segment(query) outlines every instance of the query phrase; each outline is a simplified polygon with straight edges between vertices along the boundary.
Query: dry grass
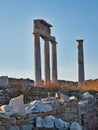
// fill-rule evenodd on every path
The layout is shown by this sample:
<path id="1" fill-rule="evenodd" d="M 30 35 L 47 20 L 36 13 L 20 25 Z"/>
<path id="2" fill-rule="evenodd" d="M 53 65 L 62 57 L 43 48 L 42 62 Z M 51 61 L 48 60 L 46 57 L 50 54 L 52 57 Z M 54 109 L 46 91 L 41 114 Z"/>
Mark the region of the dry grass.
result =
<path id="1" fill-rule="evenodd" d="M 80 86 L 78 86 L 77 82 L 65 81 L 60 81 L 62 80 L 58 81 L 58 83 L 57 84 L 49 83 L 45 86 L 46 85 L 42 85 L 45 87 L 52 88 L 61 89 L 59 88 L 64 88 L 72 90 L 94 90 L 98 91 L 98 79 L 94 79 L 96 80 L 87 80 Z"/>
<path id="2" fill-rule="evenodd" d="M 98 79 L 92 80 L 91 78 L 90 80 L 86 80 L 83 85 L 79 86 L 78 86 L 77 82 L 68 81 L 60 80 L 56 83 L 53 83 L 49 82 L 45 85 L 42 81 L 42 84 L 38 85 L 38 87 L 42 87 L 49 88 L 59 89 L 64 88 L 72 90 L 94 90 L 98 91 Z M 11 84 L 15 84 L 19 85 L 24 86 L 24 79 L 18 79 L 10 78 L 9 81 Z"/>
<path id="3" fill-rule="evenodd" d="M 83 85 L 79 87 L 81 88 L 78 89 L 83 90 L 94 90 L 98 91 L 98 79 L 94 79 L 96 80 L 89 80 L 85 81 Z"/>

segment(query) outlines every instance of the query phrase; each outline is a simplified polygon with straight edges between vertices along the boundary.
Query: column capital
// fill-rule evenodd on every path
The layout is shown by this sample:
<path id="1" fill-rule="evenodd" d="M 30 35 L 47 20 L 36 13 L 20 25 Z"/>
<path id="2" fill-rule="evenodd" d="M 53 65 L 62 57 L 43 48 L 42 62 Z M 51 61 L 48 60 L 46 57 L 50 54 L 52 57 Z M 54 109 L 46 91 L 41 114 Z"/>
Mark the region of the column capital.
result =
<path id="1" fill-rule="evenodd" d="M 52 44 L 57 44 L 57 42 L 55 41 L 51 41 Z"/>
<path id="2" fill-rule="evenodd" d="M 44 36 L 41 32 L 40 35 L 43 39 L 44 41 L 46 38 L 46 42 L 47 40 L 51 42 L 55 42 L 55 37 L 54 37 L 50 35 L 51 36 L 45 35 Z"/>
<path id="3" fill-rule="evenodd" d="M 84 40 L 83 39 L 82 39 L 75 40 L 79 43 L 83 43 Z"/>
<path id="4" fill-rule="evenodd" d="M 38 32 L 34 32 L 31 34 L 35 35 L 39 35 L 40 37 L 40 33 Z"/>
<path id="5" fill-rule="evenodd" d="M 43 37 L 44 41 L 49 41 L 49 38 L 47 37 Z"/>

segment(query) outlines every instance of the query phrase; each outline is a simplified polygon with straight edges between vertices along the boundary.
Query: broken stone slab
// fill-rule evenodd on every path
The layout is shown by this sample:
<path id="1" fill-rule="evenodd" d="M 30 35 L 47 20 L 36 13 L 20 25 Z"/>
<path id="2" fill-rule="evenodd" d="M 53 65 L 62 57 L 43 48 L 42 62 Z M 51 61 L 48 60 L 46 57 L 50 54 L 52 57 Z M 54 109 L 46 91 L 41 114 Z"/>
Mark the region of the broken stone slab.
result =
<path id="1" fill-rule="evenodd" d="M 74 96 L 70 96 L 72 97 L 69 97 L 70 101 L 76 100 L 78 99 Z"/>
<path id="2" fill-rule="evenodd" d="M 7 87 L 9 83 L 8 80 L 8 76 L 1 76 L 0 79 L 0 86 L 6 88 Z"/>
<path id="3" fill-rule="evenodd" d="M 71 124 L 70 130 L 82 130 L 81 126 L 78 124 L 80 123 L 74 122 Z"/>
<path id="4" fill-rule="evenodd" d="M 0 108 L 1 111 L 5 112 L 12 111 L 12 107 L 8 105 L 2 105 Z"/>
<path id="5" fill-rule="evenodd" d="M 24 119 L 17 120 L 17 124 L 16 122 L 17 126 L 22 126 L 26 124 L 26 120 L 25 119 Z"/>
<path id="6" fill-rule="evenodd" d="M 83 96 L 84 100 L 86 98 L 94 98 L 93 94 L 92 96 L 88 91 L 84 93 Z"/>
<path id="7" fill-rule="evenodd" d="M 52 103 L 50 104 L 49 104 L 52 108 L 53 112 L 55 110 L 58 110 L 60 108 L 60 104 L 58 103 Z"/>
<path id="8" fill-rule="evenodd" d="M 54 97 L 50 97 L 48 98 L 42 98 L 41 101 L 46 104 L 49 103 L 55 103 L 59 101 Z"/>
<path id="9" fill-rule="evenodd" d="M 52 118 L 48 116 L 46 116 L 43 120 L 43 124 L 45 128 L 54 128 L 54 122 Z"/>
<path id="10" fill-rule="evenodd" d="M 9 130 L 19 130 L 21 129 L 17 126 L 11 126 Z"/>
<path id="11" fill-rule="evenodd" d="M 44 103 L 43 102 L 39 100 L 36 100 L 31 103 L 29 103 L 33 106 L 31 108 L 32 113 L 40 112 L 44 112 L 45 111 L 44 107 Z"/>
<path id="12" fill-rule="evenodd" d="M 52 111 L 52 107 L 50 105 L 46 104 L 43 103 L 43 101 L 37 100 L 34 101 L 30 103 L 31 105 L 31 109 L 32 113 L 43 112 L 45 112 Z"/>
<path id="13" fill-rule="evenodd" d="M 27 114 L 27 117 L 25 117 L 31 119 L 29 120 L 34 120 L 37 116 L 37 114 Z"/>
<path id="14" fill-rule="evenodd" d="M 27 86 L 33 86 L 34 85 L 32 81 L 31 80 L 27 78 L 27 80 L 26 78 L 24 84 Z"/>
<path id="15" fill-rule="evenodd" d="M 25 108 L 23 98 L 25 97 L 22 95 L 19 96 L 15 98 L 12 98 L 9 103 L 9 107 L 10 105 L 13 109 L 13 111 L 21 114 L 25 114 Z"/>
<path id="16" fill-rule="evenodd" d="M 2 121 L 0 121 L 0 127 L 2 125 Z"/>
<path id="17" fill-rule="evenodd" d="M 23 125 L 23 126 L 21 130 L 32 130 L 33 126 L 32 124 L 27 124 L 29 125 Z"/>
<path id="18" fill-rule="evenodd" d="M 6 130 L 6 128 L 4 126 L 0 126 L 0 130 Z"/>
<path id="19" fill-rule="evenodd" d="M 10 124 L 15 124 L 16 122 L 16 118 L 14 117 L 9 117 L 5 115 L 0 113 L 0 118 L 2 122 L 1 121 L 1 126 L 3 124 L 7 124 L 5 123 Z"/>
<path id="20" fill-rule="evenodd" d="M 28 114 L 32 113 L 31 109 L 31 105 L 29 104 L 25 104 L 25 113 Z"/>
<path id="21" fill-rule="evenodd" d="M 39 127 L 44 127 L 43 123 L 43 119 L 41 117 L 37 117 L 36 120 L 36 127 L 41 128 Z"/>
<path id="22" fill-rule="evenodd" d="M 12 119 L 10 117 L 6 116 L 6 113 L 4 112 L 0 112 L 0 119 L 7 119 L 5 120 L 9 119 L 7 120 Z"/>
<path id="23" fill-rule="evenodd" d="M 65 102 L 69 102 L 70 101 L 69 96 L 65 95 L 62 93 L 60 95 L 60 99 L 64 101 Z"/>
<path id="24" fill-rule="evenodd" d="M 59 118 L 55 118 L 54 122 L 57 129 L 58 128 L 64 128 L 64 121 Z"/>
<path id="25" fill-rule="evenodd" d="M 45 111 L 43 112 L 48 112 L 53 110 L 51 105 L 46 104 L 44 107 Z"/>

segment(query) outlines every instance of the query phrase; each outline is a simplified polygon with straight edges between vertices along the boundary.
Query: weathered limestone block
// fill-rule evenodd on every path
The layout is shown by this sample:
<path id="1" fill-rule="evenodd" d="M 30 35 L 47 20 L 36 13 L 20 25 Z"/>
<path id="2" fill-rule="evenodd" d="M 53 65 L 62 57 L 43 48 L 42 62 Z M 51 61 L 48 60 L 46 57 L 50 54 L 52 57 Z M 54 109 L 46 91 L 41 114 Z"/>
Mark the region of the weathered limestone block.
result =
<path id="1" fill-rule="evenodd" d="M 32 130 L 33 126 L 34 125 L 30 124 L 28 125 L 24 125 L 22 126 L 22 130 Z"/>
<path id="2" fill-rule="evenodd" d="M 76 122 L 73 122 L 71 125 L 70 130 L 82 130 L 81 126 Z"/>
<path id="3" fill-rule="evenodd" d="M 17 126 L 12 126 L 11 125 L 10 130 L 19 130 L 21 129 Z"/>
<path id="4" fill-rule="evenodd" d="M 17 124 L 16 122 L 17 126 L 21 126 L 26 124 L 26 120 L 24 119 L 20 119 L 22 120 L 17 120 Z"/>
<path id="5" fill-rule="evenodd" d="M 0 79 L 0 86 L 6 88 L 7 87 L 9 83 L 8 80 L 8 76 L 1 76 Z"/>
<path id="6" fill-rule="evenodd" d="M 13 109 L 13 111 L 21 114 L 25 114 L 25 109 L 23 99 L 24 96 L 22 95 L 19 96 L 15 98 L 12 98 L 9 103 L 9 104 Z"/>
<path id="7" fill-rule="evenodd" d="M 11 117 L 10 119 L 10 123 L 8 124 L 16 124 L 17 121 L 15 117 Z"/>
<path id="8" fill-rule="evenodd" d="M 57 130 L 57 128 L 47 128 L 44 127 L 35 129 L 33 130 Z M 59 130 L 60 130 L 60 129 L 59 128 Z M 63 130 L 63 129 L 62 128 L 62 130 Z"/>
<path id="9" fill-rule="evenodd" d="M 0 108 L 0 110 L 4 112 L 11 111 L 12 109 L 12 107 L 8 105 L 2 105 Z"/>
<path id="10" fill-rule="evenodd" d="M 43 126 L 46 128 L 54 128 L 54 122 L 52 118 L 48 116 L 46 116 L 43 120 Z"/>
<path id="11" fill-rule="evenodd" d="M 31 114 L 27 114 L 27 118 L 29 118 L 31 120 L 35 119 L 37 116 L 37 114 L 33 114 L 29 113 Z"/>
<path id="12" fill-rule="evenodd" d="M 33 130 L 39 130 L 39 128 L 35 127 L 34 126 Z"/>
<path id="13" fill-rule="evenodd" d="M 70 100 L 68 96 L 63 94 L 62 92 L 60 95 L 60 99 L 66 102 L 69 102 Z"/>
<path id="14" fill-rule="evenodd" d="M 6 128 L 4 126 L 0 126 L 0 130 L 6 130 Z"/>
<path id="15" fill-rule="evenodd" d="M 25 78 L 25 83 L 23 83 L 27 86 L 33 86 L 34 85 L 32 81 L 31 80 L 27 78 L 26 80 Z"/>
<path id="16" fill-rule="evenodd" d="M 0 126 L 2 123 L 2 121 L 0 121 Z"/>
<path id="17" fill-rule="evenodd" d="M 21 115 L 15 114 L 13 114 L 9 117 L 13 117 L 17 119 L 18 120 L 23 119 L 23 116 Z"/>

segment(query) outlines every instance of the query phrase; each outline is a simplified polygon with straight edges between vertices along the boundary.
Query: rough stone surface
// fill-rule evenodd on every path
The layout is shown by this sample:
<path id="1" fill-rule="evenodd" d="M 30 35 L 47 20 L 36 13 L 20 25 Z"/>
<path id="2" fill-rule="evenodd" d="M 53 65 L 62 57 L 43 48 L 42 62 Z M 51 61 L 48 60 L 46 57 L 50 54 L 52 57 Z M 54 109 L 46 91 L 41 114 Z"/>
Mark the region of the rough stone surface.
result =
<path id="1" fill-rule="evenodd" d="M 1 76 L 0 79 L 0 86 L 6 88 L 7 87 L 9 83 L 8 80 L 8 76 Z"/>
<path id="2" fill-rule="evenodd" d="M 10 130 L 19 130 L 21 129 L 17 126 L 14 126 L 10 127 Z"/>
<path id="3" fill-rule="evenodd" d="M 6 130 L 6 128 L 4 126 L 0 126 L 0 130 Z"/>

